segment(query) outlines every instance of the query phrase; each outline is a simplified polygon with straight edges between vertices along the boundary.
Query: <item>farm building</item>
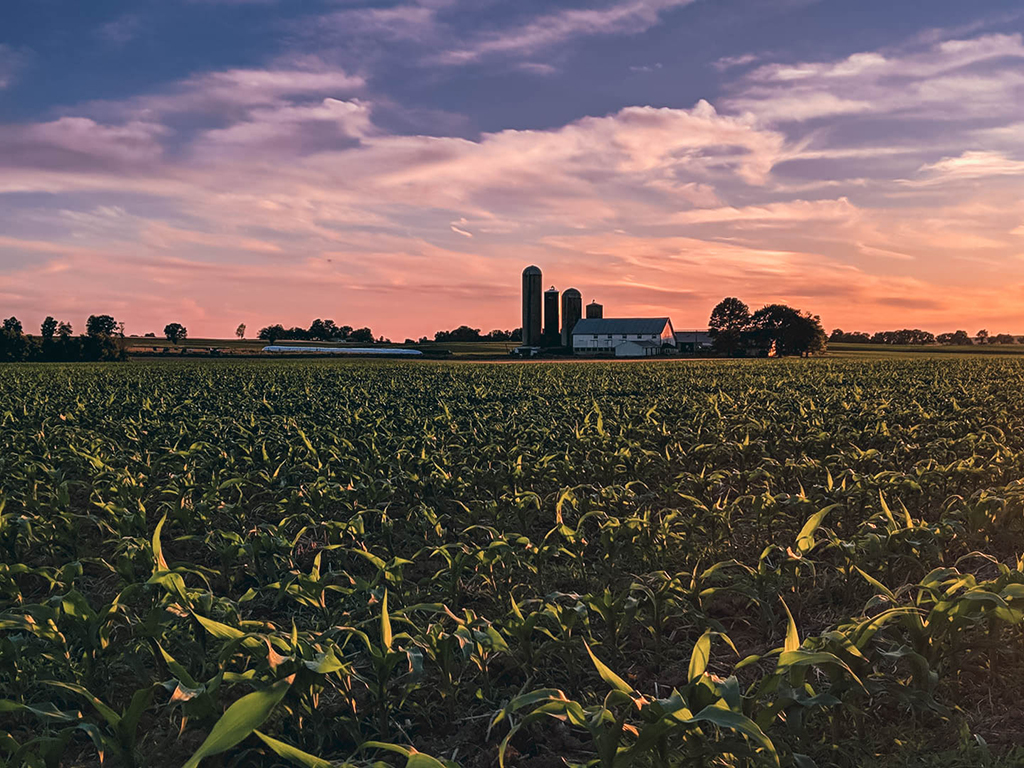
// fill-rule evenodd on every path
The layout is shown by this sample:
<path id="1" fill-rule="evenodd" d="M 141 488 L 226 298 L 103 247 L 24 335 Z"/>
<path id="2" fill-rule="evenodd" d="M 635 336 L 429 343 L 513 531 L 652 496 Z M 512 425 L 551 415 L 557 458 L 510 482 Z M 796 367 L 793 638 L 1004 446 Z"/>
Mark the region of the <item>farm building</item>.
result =
<path id="1" fill-rule="evenodd" d="M 667 317 L 657 318 L 585 318 L 578 321 L 572 329 L 572 346 L 574 354 L 613 354 L 620 357 L 644 357 L 662 354 L 664 347 L 675 348 L 676 342 L 671 320 Z"/>
<path id="2" fill-rule="evenodd" d="M 675 341 L 678 351 L 685 353 L 695 353 L 710 350 L 714 341 L 707 330 L 685 330 L 675 332 Z"/>

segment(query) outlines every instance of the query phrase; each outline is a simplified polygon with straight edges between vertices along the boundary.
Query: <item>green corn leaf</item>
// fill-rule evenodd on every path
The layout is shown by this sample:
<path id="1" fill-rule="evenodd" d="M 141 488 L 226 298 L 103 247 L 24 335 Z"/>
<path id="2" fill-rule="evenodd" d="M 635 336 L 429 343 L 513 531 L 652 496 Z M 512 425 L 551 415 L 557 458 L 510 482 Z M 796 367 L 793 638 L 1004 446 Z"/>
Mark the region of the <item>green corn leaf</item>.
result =
<path id="1" fill-rule="evenodd" d="M 788 619 L 786 636 L 783 648 L 786 652 L 794 651 L 800 648 L 801 643 L 794 618 L 784 599 L 780 596 L 780 602 L 782 603 Z"/>
<path id="2" fill-rule="evenodd" d="M 711 631 L 709 630 L 703 633 L 694 646 L 689 663 L 688 678 L 691 683 L 703 676 L 708 664 L 710 656 L 711 638 Z"/>
<path id="3" fill-rule="evenodd" d="M 288 691 L 294 678 L 290 677 L 278 681 L 267 688 L 246 695 L 234 702 L 224 713 L 214 726 L 204 742 L 186 763 L 184 768 L 196 768 L 202 760 L 209 756 L 221 753 L 233 747 L 253 733 L 269 716 Z"/>
<path id="4" fill-rule="evenodd" d="M 584 642 L 585 647 L 595 667 L 604 681 L 614 689 L 623 693 L 634 694 L 634 689 L 630 686 L 595 656 L 588 643 Z"/>
<path id="5" fill-rule="evenodd" d="M 267 735 L 258 730 L 252 732 L 277 755 L 302 768 L 332 768 L 332 763 L 310 754 Z"/>

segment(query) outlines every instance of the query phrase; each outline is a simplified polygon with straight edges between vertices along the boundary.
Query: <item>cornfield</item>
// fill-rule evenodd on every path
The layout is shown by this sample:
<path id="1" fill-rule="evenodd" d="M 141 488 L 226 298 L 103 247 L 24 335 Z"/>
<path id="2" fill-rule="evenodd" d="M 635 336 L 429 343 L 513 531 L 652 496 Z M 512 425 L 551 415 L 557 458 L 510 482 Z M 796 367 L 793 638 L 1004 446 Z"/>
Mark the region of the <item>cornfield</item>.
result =
<path id="1" fill-rule="evenodd" d="M 0 762 L 13 766 L 304 766 L 517 767 L 1018 765 L 1024 758 L 1019 681 L 1024 671 L 1024 364 L 1009 359 L 527 365 L 335 362 L 10 366 L 0 369 Z"/>

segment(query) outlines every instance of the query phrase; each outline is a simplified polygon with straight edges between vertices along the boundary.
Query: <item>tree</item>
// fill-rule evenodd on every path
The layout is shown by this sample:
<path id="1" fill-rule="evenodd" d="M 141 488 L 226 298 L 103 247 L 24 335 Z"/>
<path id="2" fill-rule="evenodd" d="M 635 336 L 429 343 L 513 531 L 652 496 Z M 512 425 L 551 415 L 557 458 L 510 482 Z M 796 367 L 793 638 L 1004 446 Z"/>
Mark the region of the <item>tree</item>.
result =
<path id="1" fill-rule="evenodd" d="M 51 342 L 58 328 L 58 322 L 51 316 L 47 316 L 41 324 L 41 335 L 44 341 Z"/>
<path id="2" fill-rule="evenodd" d="M 246 323 L 240 323 L 236 329 L 235 333 L 236 337 L 240 340 L 244 339 L 246 330 Z"/>
<path id="3" fill-rule="evenodd" d="M 770 349 L 774 348 L 775 354 L 780 356 L 795 355 L 807 355 L 823 352 L 827 345 L 827 337 L 818 317 L 800 311 L 787 305 L 775 304 L 765 306 L 752 315 L 749 324 L 751 335 L 761 345 Z"/>
<path id="4" fill-rule="evenodd" d="M 359 343 L 368 343 L 372 344 L 374 341 L 374 337 L 371 329 L 367 327 L 363 327 L 352 331 L 349 335 L 349 340 Z"/>
<path id="5" fill-rule="evenodd" d="M 709 320 L 709 334 L 713 340 L 713 345 L 716 350 L 728 354 L 734 354 L 742 348 L 743 342 L 743 333 L 750 323 L 751 317 L 748 306 L 736 297 L 727 297 L 714 307 Z"/>
<path id="6" fill-rule="evenodd" d="M 105 315 L 90 315 L 88 319 L 86 328 L 87 334 L 92 337 L 103 336 L 112 336 L 116 334 L 118 329 L 118 324 L 112 316 L 104 314 Z"/>
<path id="7" fill-rule="evenodd" d="M 309 338 L 316 340 L 331 341 L 338 338 L 340 330 L 332 319 L 324 320 L 319 319 L 314 320 L 309 329 L 308 334 Z"/>
<path id="8" fill-rule="evenodd" d="M 480 329 L 472 328 L 466 325 L 462 325 L 455 329 L 450 331 L 439 331 L 435 333 L 435 342 L 472 342 L 481 341 Z"/>
<path id="9" fill-rule="evenodd" d="M 979 344 L 985 344 L 989 342 L 989 333 L 986 329 L 982 329 L 977 332 L 976 337 Z"/>
<path id="10" fill-rule="evenodd" d="M 57 327 L 57 336 L 63 341 L 69 340 L 73 333 L 73 328 L 70 322 L 62 321 Z"/>
<path id="11" fill-rule="evenodd" d="M 285 330 L 283 326 L 279 324 L 276 324 L 262 328 L 257 335 L 259 339 L 268 341 L 270 344 L 274 344 L 278 340 L 284 338 Z"/>
<path id="12" fill-rule="evenodd" d="M 990 343 L 997 344 L 1017 344 L 1017 338 L 1013 335 L 1002 333 L 1004 334 L 999 334 L 994 337 L 990 338 Z"/>
<path id="13" fill-rule="evenodd" d="M 177 344 L 179 340 L 187 339 L 187 328 L 180 323 L 174 322 L 165 326 L 164 331 L 164 336 L 174 344 Z"/>
<path id="14" fill-rule="evenodd" d="M 21 322 L 15 317 L 13 316 L 3 321 L 3 330 L 12 335 L 21 335 L 23 332 L 23 327 Z"/>

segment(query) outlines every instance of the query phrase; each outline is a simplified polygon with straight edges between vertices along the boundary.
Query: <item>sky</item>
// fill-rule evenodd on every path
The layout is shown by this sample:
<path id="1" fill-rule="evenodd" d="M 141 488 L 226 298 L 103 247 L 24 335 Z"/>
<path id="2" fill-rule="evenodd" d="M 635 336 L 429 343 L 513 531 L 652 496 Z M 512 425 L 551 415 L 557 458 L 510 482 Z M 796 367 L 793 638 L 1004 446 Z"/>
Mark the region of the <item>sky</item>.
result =
<path id="1" fill-rule="evenodd" d="M 605 0 L 598 2 L 456 0 L 4 0 L 0 9 L 0 315 L 15 315 L 31 330 L 50 314 L 82 331 L 88 314 L 110 313 L 138 335 L 181 321 L 192 336 L 230 337 L 241 322 L 253 333 L 268 323 L 306 326 L 318 316 L 401 340 L 464 324 L 486 331 L 520 326 L 520 271 L 530 263 L 542 267 L 545 286 L 575 287 L 613 316 L 670 316 L 677 329 L 703 327 L 719 299 L 737 295 L 753 308 L 780 301 L 818 315 L 827 329 L 871 331 L 904 328 L 1024 333 L 1024 10 L 1018 0 Z"/>

